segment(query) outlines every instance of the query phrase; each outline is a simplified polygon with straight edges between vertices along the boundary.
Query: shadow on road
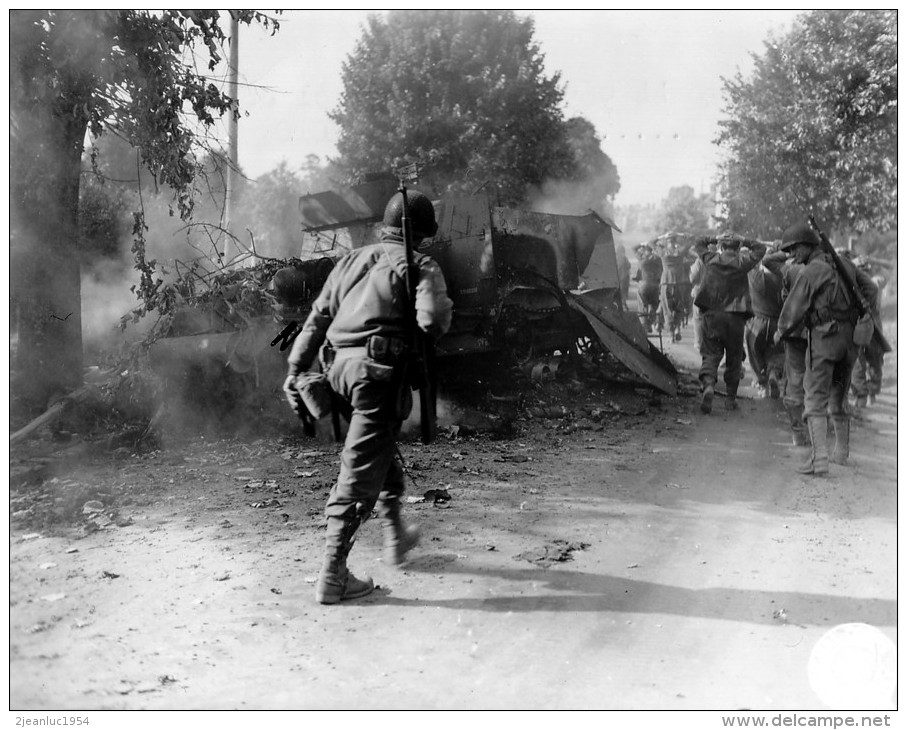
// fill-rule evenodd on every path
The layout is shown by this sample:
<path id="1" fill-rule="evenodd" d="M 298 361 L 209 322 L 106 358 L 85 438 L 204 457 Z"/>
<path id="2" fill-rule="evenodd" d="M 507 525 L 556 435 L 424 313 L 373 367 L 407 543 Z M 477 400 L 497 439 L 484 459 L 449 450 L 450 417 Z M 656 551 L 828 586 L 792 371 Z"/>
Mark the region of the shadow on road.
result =
<path id="1" fill-rule="evenodd" d="M 852 622 L 866 623 L 878 627 L 897 625 L 897 601 L 836 595 L 721 587 L 693 589 L 613 576 L 567 570 L 534 568 L 518 569 L 471 568 L 454 560 L 442 560 L 435 556 L 426 556 L 407 564 L 407 571 L 468 575 L 475 578 L 488 578 L 489 584 L 504 587 L 501 582 L 524 583 L 534 591 L 547 589 L 556 593 L 547 595 L 524 595 L 516 587 L 511 595 L 441 599 L 398 599 L 385 589 L 378 591 L 369 602 L 390 606 L 502 612 L 602 612 L 666 614 L 761 624 L 779 624 L 829 626 Z"/>

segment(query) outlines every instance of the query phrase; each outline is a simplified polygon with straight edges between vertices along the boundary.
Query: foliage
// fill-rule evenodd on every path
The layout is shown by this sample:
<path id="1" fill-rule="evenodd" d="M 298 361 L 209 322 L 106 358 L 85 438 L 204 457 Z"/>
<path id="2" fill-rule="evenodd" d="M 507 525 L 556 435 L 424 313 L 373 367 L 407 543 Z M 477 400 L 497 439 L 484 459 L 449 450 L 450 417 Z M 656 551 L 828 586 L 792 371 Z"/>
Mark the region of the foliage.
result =
<path id="1" fill-rule="evenodd" d="M 728 151 L 724 191 L 732 226 L 776 237 L 784 227 L 813 213 L 830 227 L 863 231 L 873 228 L 884 229 L 896 223 L 897 181 L 897 10 L 818 10 L 799 16 L 789 35 L 767 40 L 763 56 L 754 56 L 755 68 L 749 80 L 739 73 L 732 79 L 724 79 L 725 115 L 717 142 Z"/>
<path id="2" fill-rule="evenodd" d="M 146 347 L 161 337 L 173 334 L 171 327 L 176 313 L 187 308 L 216 313 L 229 329 L 240 329 L 251 325 L 254 318 L 273 313 L 278 305 L 275 296 L 268 290 L 268 285 L 276 271 L 294 263 L 295 259 L 262 259 L 253 266 L 207 272 L 196 261 L 176 272 L 177 276 L 169 281 L 160 281 L 154 288 L 151 302 L 159 317 L 147 334 L 142 344 Z M 138 311 L 123 318 L 122 327 L 141 316 Z"/>
<path id="3" fill-rule="evenodd" d="M 544 58 L 533 38 L 534 21 L 503 10 L 484 11 L 402 10 L 388 13 L 386 18 L 371 15 L 363 34 L 342 68 L 343 90 L 339 104 L 330 116 L 341 127 L 337 144 L 341 165 L 354 176 L 415 163 L 424 165 L 423 184 L 438 193 L 474 190 L 486 184 L 498 190 L 502 204 L 512 205 L 524 202 L 528 187 L 541 185 L 548 177 L 567 178 L 574 173 L 573 155 L 567 140 L 560 106 L 563 96 L 559 74 L 545 75 Z"/>
<path id="4" fill-rule="evenodd" d="M 129 213 L 132 200 L 125 189 L 120 186 L 107 185 L 94 176 L 90 176 L 80 185 L 79 208 L 79 235 L 78 246 L 83 265 L 89 265 L 101 259 L 117 259 L 120 254 L 120 244 L 129 227 Z"/>
<path id="5" fill-rule="evenodd" d="M 207 143 L 207 131 L 221 115 L 238 114 L 237 101 L 222 91 L 213 72 L 222 58 L 221 48 L 227 40 L 218 10 L 15 10 L 10 12 L 10 149 L 13 292 L 19 327 L 18 365 L 30 385 L 45 383 L 34 398 L 45 397 L 57 387 L 71 387 L 81 381 L 81 302 L 77 229 L 81 158 L 86 131 L 96 139 L 109 132 L 129 140 L 156 184 L 165 185 L 175 194 L 170 212 L 186 219 L 192 213 L 197 149 Z M 142 297 L 155 295 L 154 262 L 145 258 L 143 213 L 135 215 L 134 262 L 142 277 L 137 293 Z M 278 25 L 258 11 L 229 11 L 240 24 L 261 23 L 276 30 Z M 204 58 L 207 62 L 206 72 L 196 65 Z"/>
<path id="6" fill-rule="evenodd" d="M 688 185 L 670 188 L 667 197 L 662 203 L 656 217 L 656 228 L 662 232 L 674 231 L 683 233 L 698 234 L 705 233 L 709 227 L 709 212 L 711 201 L 708 195 L 697 196 L 693 188 Z"/>
<path id="7" fill-rule="evenodd" d="M 246 185 L 240 200 L 245 224 L 254 237 L 256 252 L 262 256 L 276 258 L 298 256 L 302 248 L 302 234 L 300 225 L 299 198 L 303 195 L 328 189 L 337 186 L 331 175 L 340 176 L 330 165 L 322 168 L 318 155 L 308 155 L 305 164 L 297 172 L 290 168 L 286 161 L 281 161 L 277 166 Z"/>
<path id="8" fill-rule="evenodd" d="M 593 124 L 583 117 L 574 117 L 566 121 L 565 127 L 569 146 L 572 152 L 575 166 L 568 178 L 578 181 L 594 180 L 597 184 L 599 194 L 603 198 L 613 198 L 620 191 L 620 181 L 617 169 L 610 157 L 601 149 L 601 142 Z"/>

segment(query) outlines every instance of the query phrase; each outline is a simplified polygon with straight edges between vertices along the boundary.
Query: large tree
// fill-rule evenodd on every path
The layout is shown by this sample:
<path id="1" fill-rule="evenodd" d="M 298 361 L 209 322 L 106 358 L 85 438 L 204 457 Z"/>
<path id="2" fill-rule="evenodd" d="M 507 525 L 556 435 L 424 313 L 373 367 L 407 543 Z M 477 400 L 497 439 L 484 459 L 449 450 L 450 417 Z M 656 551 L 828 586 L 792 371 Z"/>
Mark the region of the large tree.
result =
<path id="1" fill-rule="evenodd" d="M 343 67 L 343 92 L 338 106 L 330 116 L 341 127 L 337 144 L 341 164 L 354 175 L 398 167 L 410 163 L 425 163 L 424 182 L 436 191 L 473 190 L 485 184 L 499 192 L 502 202 L 515 205 L 524 201 L 529 187 L 538 186 L 550 177 L 567 178 L 574 169 L 560 105 L 563 97 L 559 73 L 546 75 L 543 55 L 534 40 L 534 21 L 509 11 L 419 11 L 403 10 L 370 16 L 362 35 Z"/>
<path id="2" fill-rule="evenodd" d="M 821 10 L 800 15 L 787 35 L 767 39 L 763 56 L 754 56 L 754 70 L 748 79 L 739 73 L 732 79 L 723 79 L 726 107 L 718 142 L 728 152 L 724 190 L 731 226 L 771 236 L 811 212 L 838 230 L 863 231 L 871 228 L 884 229 L 896 223 L 897 181 L 897 10 Z"/>
<path id="3" fill-rule="evenodd" d="M 193 181 L 197 162 L 194 151 L 219 116 L 237 113 L 236 101 L 222 91 L 215 78 L 197 65 L 204 56 L 210 73 L 221 59 L 225 38 L 219 11 L 67 10 L 15 10 L 10 12 L 10 135 L 12 304 L 19 338 L 15 368 L 26 376 L 16 382 L 17 394 L 39 403 L 82 382 L 81 304 L 78 247 L 78 208 L 82 155 L 87 131 L 97 138 L 108 131 L 122 136 L 140 151 L 141 159 L 158 181 L 175 191 L 174 210 L 184 217 L 191 214 Z M 157 286 L 139 243 L 136 253 L 142 273 L 139 293 L 152 291 Z M 229 11 L 239 22 L 272 24 L 268 17 L 252 11 Z M 138 213 L 135 224 L 140 240 L 144 225 Z"/>

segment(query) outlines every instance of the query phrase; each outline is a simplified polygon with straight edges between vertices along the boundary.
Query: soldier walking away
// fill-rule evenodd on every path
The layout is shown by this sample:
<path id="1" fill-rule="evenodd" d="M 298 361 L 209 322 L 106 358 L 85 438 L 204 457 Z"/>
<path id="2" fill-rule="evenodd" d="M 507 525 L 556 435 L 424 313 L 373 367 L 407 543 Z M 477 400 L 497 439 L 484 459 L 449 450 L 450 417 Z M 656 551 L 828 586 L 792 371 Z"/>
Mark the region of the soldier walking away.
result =
<path id="1" fill-rule="evenodd" d="M 638 262 L 638 267 L 634 279 L 638 283 L 637 290 L 637 310 L 640 320 L 645 326 L 647 333 L 652 333 L 656 325 L 661 332 L 658 308 L 659 308 L 660 288 L 663 265 L 661 260 L 654 252 L 650 244 L 644 243 L 637 246 L 635 250 Z"/>
<path id="2" fill-rule="evenodd" d="M 799 473 L 821 475 L 828 473 L 829 457 L 827 440 L 829 413 L 834 427 L 835 441 L 831 462 L 845 465 L 849 456 L 850 427 L 845 402 L 857 349 L 853 341 L 854 326 L 858 318 L 855 297 L 834 265 L 821 249 L 821 239 L 808 223 L 799 223 L 786 229 L 782 238 L 782 249 L 790 252 L 803 267 L 797 276 L 780 314 L 776 339 L 785 338 L 805 325 L 807 332 L 806 370 L 804 377 L 805 401 L 804 414 L 811 442 L 811 452 L 807 462 L 798 468 Z M 841 266 L 848 267 L 863 296 L 871 302 L 875 295 L 876 287 L 865 273 L 858 271 L 848 259 L 840 258 Z"/>
<path id="3" fill-rule="evenodd" d="M 784 366 L 782 384 L 782 402 L 787 413 L 795 446 L 810 446 L 810 438 L 803 415 L 805 393 L 803 384 L 806 368 L 807 332 L 804 326 L 790 333 L 781 341 L 784 352 Z M 760 264 L 781 277 L 782 308 L 797 276 L 804 265 L 798 262 L 785 250 L 768 253 Z"/>
<path id="4" fill-rule="evenodd" d="M 875 338 L 868 346 L 858 348 L 858 355 L 852 373 L 852 390 L 855 398 L 853 414 L 857 418 L 861 417 L 868 403 L 873 403 L 881 390 L 883 371 L 884 352 Z M 870 261 L 865 257 L 857 257 L 853 263 L 871 278 L 877 289 L 877 296 L 869 302 L 878 323 L 881 323 L 881 304 L 882 292 L 887 283 L 887 277 L 881 272 L 874 273 Z"/>
<path id="5" fill-rule="evenodd" d="M 398 566 L 418 540 L 418 530 L 404 525 L 400 514 L 404 483 L 403 469 L 395 458 L 397 437 L 413 403 L 407 370 L 410 353 L 412 307 L 418 328 L 433 338 L 444 334 L 450 326 L 452 306 L 439 265 L 428 256 L 414 252 L 414 263 L 418 270 L 414 304 L 407 289 L 407 257 L 403 234 L 404 200 L 402 191 L 388 201 L 379 242 L 353 250 L 336 263 L 292 347 L 284 390 L 292 406 L 297 399 L 297 376 L 309 370 L 318 359 L 349 426 L 341 455 L 341 467 L 325 508 L 327 527 L 324 562 L 316 586 L 316 601 L 328 605 L 365 596 L 375 588 L 371 578 L 357 579 L 346 565 L 356 531 L 376 508 L 382 521 L 385 560 Z M 413 244 L 436 234 L 437 226 L 432 202 L 420 192 L 410 191 L 407 196 Z"/>
<path id="6" fill-rule="evenodd" d="M 697 256 L 690 266 L 689 273 L 689 277 L 691 284 L 691 303 L 695 350 L 702 356 L 702 310 L 695 304 L 695 300 L 701 288 L 704 274 L 704 267 L 701 259 Z M 717 251 L 717 244 L 711 242 L 708 247 L 710 251 Z"/>
<path id="7" fill-rule="evenodd" d="M 679 342 L 682 338 L 681 330 L 689 315 L 689 304 L 692 300 L 691 292 L 692 286 L 689 274 L 690 262 L 689 246 L 681 246 L 678 234 L 671 232 L 655 240 L 655 248 L 662 262 L 662 272 L 660 284 L 660 310 L 665 326 L 670 333 L 674 342 Z"/>
<path id="8" fill-rule="evenodd" d="M 780 273 L 774 272 L 766 267 L 764 260 L 748 274 L 753 317 L 747 321 L 745 333 L 746 352 L 760 393 L 774 399 L 780 398 L 780 388 L 783 380 L 784 352 L 783 344 L 775 343 L 774 336 L 782 305 L 782 281 Z"/>
<path id="9" fill-rule="evenodd" d="M 748 274 L 759 262 L 767 249 L 766 244 L 727 232 L 718 238 L 704 237 L 697 240 L 693 250 L 702 262 L 702 282 L 694 303 L 702 310 L 702 362 L 699 374 L 701 393 L 700 407 L 703 413 L 710 413 L 721 360 L 725 359 L 724 381 L 726 386 L 725 409 L 737 410 L 737 390 L 743 375 L 744 345 L 744 330 L 746 321 L 752 314 L 749 291 Z M 710 243 L 717 243 L 717 250 L 710 250 Z"/>

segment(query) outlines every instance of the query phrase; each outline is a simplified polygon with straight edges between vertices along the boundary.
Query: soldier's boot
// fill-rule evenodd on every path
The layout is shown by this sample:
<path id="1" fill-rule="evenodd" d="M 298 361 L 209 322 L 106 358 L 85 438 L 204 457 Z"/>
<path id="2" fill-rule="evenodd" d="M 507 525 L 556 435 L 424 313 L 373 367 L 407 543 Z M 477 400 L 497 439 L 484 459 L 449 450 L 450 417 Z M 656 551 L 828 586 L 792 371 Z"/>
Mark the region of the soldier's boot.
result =
<path id="1" fill-rule="evenodd" d="M 776 400 L 780 398 L 780 384 L 776 374 L 773 372 L 768 375 L 768 393 L 770 398 Z"/>
<path id="2" fill-rule="evenodd" d="M 867 405 L 867 395 L 859 395 L 856 399 L 854 405 L 853 412 L 853 416 L 859 419 L 863 418 L 864 414 L 863 412 Z"/>
<path id="3" fill-rule="evenodd" d="M 399 499 L 391 499 L 384 502 L 379 502 L 378 511 L 382 521 L 384 548 L 384 560 L 388 565 L 398 566 L 405 562 L 406 554 L 419 543 L 420 534 L 418 527 L 404 524 L 400 512 Z"/>
<path id="4" fill-rule="evenodd" d="M 850 425 L 849 417 L 844 416 L 832 416 L 832 421 L 835 438 L 835 442 L 833 452 L 830 458 L 831 463 L 841 465 L 846 465 L 849 457 Z"/>
<path id="5" fill-rule="evenodd" d="M 727 383 L 727 392 L 725 400 L 725 409 L 730 411 L 733 410 L 737 410 L 739 406 L 737 399 L 737 392 L 739 383 Z"/>
<path id="6" fill-rule="evenodd" d="M 811 452 L 808 460 L 796 470 L 800 473 L 821 476 L 827 474 L 829 461 L 827 447 L 828 417 L 808 417 L 806 421 L 811 441 Z"/>
<path id="7" fill-rule="evenodd" d="M 361 523 L 361 519 L 357 513 L 340 517 L 327 517 L 326 553 L 316 586 L 316 600 L 323 604 L 335 604 L 341 601 L 359 598 L 369 594 L 374 590 L 374 584 L 371 578 L 361 580 L 355 577 L 347 566 L 347 558 L 354 542 L 353 536 Z"/>
<path id="8" fill-rule="evenodd" d="M 714 396 L 714 388 L 711 383 L 707 383 L 703 389 L 700 402 L 700 408 L 703 413 L 711 413 L 712 407 L 712 403 Z"/>
<path id="9" fill-rule="evenodd" d="M 794 446 L 810 446 L 811 442 L 808 429 L 802 417 L 802 406 L 792 405 L 788 405 L 787 407 L 793 439 Z"/>

